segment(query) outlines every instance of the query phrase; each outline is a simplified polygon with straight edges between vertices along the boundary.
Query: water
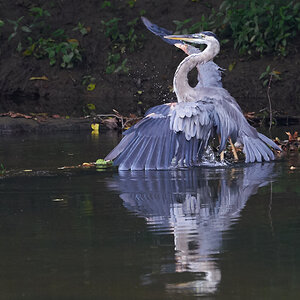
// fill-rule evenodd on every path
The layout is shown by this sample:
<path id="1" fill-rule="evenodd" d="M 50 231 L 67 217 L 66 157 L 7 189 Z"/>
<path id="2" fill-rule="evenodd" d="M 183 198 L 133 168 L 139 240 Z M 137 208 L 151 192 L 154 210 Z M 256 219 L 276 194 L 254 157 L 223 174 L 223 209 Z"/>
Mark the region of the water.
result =
<path id="1" fill-rule="evenodd" d="M 118 142 L 119 137 L 112 133 L 93 136 L 89 133 L 69 134 L 41 135 L 27 135 L 1 137 L 0 158 L 11 175 L 0 180 L 0 299 L 235 299 L 298 299 L 300 292 L 299 280 L 300 276 L 300 162 L 297 154 L 275 163 L 241 165 L 229 168 L 198 168 L 189 170 L 146 172 L 118 172 L 113 169 L 104 171 L 92 169 L 72 169 L 58 170 L 58 167 L 76 165 L 102 157 Z"/>

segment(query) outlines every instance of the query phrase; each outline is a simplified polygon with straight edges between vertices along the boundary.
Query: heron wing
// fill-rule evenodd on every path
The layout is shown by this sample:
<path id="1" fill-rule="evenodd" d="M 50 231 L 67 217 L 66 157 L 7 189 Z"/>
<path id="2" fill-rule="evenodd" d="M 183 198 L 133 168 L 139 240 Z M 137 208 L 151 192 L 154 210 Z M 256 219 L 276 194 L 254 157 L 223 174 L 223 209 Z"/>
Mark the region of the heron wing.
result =
<path id="1" fill-rule="evenodd" d="M 185 44 L 181 41 L 177 40 L 165 39 L 164 36 L 171 35 L 172 35 L 173 32 L 164 28 L 158 26 L 149 21 L 147 18 L 143 17 L 141 17 L 142 21 L 148 30 L 150 31 L 157 36 L 158 36 L 164 41 L 169 44 L 173 45 L 177 43 L 180 44 Z"/>
<path id="2" fill-rule="evenodd" d="M 246 158 L 245 163 L 258 161 L 257 162 L 274 160 L 275 156 L 270 147 L 276 150 L 282 151 L 273 141 L 264 135 L 257 132 L 257 130 L 250 125 L 244 116 L 239 106 L 236 102 L 225 89 L 213 89 L 204 88 L 203 92 L 206 96 L 201 95 L 206 100 L 210 99 L 214 105 L 214 124 L 217 133 L 220 137 L 220 152 L 225 149 L 228 138 L 231 138 L 233 142 L 240 141 L 244 146 L 243 150 Z"/>
<path id="3" fill-rule="evenodd" d="M 213 106 L 208 103 L 171 103 L 154 107 L 149 110 L 144 118 L 131 128 L 124 132 L 124 136 L 121 141 L 111 153 L 107 155 L 106 160 L 114 160 L 114 164 L 119 166 L 119 170 L 136 170 L 167 169 L 171 167 L 182 166 L 191 166 L 197 163 L 204 149 L 208 143 L 213 125 L 212 114 Z"/>

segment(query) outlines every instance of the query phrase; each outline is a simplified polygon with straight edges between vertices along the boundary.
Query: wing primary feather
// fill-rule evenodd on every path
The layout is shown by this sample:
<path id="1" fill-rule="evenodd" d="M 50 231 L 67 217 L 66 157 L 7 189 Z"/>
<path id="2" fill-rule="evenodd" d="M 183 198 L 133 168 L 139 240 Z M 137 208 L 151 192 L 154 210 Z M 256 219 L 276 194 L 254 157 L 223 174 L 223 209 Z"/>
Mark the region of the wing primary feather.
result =
<path id="1" fill-rule="evenodd" d="M 136 157 L 131 166 L 131 170 L 143 170 L 145 167 L 146 156 L 145 153 L 148 153 L 148 149 L 151 142 L 151 139 L 143 139 L 143 144 L 142 144 Z"/>
<path id="2" fill-rule="evenodd" d="M 124 136 L 118 145 L 103 159 L 108 160 L 112 160 L 119 156 L 128 146 L 131 141 L 132 141 L 134 137 L 134 133 L 131 133 L 131 134 Z"/>
<path id="3" fill-rule="evenodd" d="M 120 160 L 119 167 L 120 170 L 127 170 L 131 169 L 132 164 L 136 157 L 138 153 L 140 145 L 143 143 L 143 139 L 136 139 L 132 147 L 130 147 L 128 152 L 124 152 L 124 155 L 120 156 L 119 159 Z M 118 163 L 118 160 L 115 162 Z"/>
<path id="4" fill-rule="evenodd" d="M 264 135 L 260 133 L 258 133 L 259 138 L 264 142 L 269 145 L 276 150 L 281 151 L 283 150 L 274 142 L 270 139 Z"/>
<path id="5" fill-rule="evenodd" d="M 155 170 L 156 168 L 156 148 L 158 140 L 157 136 L 156 138 L 153 138 L 153 140 L 151 144 L 151 147 L 149 151 L 147 159 L 145 165 L 145 170 Z"/>

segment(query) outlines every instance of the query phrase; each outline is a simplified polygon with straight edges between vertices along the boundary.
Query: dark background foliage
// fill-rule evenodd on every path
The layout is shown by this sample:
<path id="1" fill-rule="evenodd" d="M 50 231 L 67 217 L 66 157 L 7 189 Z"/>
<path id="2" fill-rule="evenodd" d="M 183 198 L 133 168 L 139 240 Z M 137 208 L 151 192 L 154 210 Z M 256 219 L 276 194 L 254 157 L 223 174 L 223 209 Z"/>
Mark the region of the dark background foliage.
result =
<path id="1" fill-rule="evenodd" d="M 187 31 L 214 30 L 219 36 L 222 43 L 221 52 L 215 60 L 225 70 L 223 84 L 237 100 L 244 111 L 260 111 L 268 108 L 267 89 L 272 75 L 270 94 L 274 111 L 293 115 L 300 114 L 300 99 L 299 70 L 300 60 L 299 15 L 300 5 L 293 1 L 252 1 L 238 2 L 229 0 L 221 1 L 184 0 L 180 1 L 120 0 L 109 1 L 89 0 L 85 1 L 67 0 L 40 1 L 34 0 L 1 0 L 0 5 L 0 112 L 14 111 L 28 113 L 45 112 L 51 114 L 57 113 L 62 115 L 79 116 L 94 111 L 98 113 L 108 113 L 115 109 L 123 113 L 142 113 L 151 106 L 166 102 L 175 98 L 172 89 L 173 76 L 177 66 L 184 57 L 184 53 L 166 44 L 146 30 L 140 20 L 141 15 L 148 17 L 153 22 L 171 30 L 182 32 Z"/>

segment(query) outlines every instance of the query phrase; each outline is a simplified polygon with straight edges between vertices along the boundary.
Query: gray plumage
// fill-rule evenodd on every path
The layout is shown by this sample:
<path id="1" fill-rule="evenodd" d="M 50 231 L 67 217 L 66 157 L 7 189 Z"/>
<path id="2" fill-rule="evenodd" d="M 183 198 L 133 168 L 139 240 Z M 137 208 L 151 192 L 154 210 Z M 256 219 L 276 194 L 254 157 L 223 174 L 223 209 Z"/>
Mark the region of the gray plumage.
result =
<path id="1" fill-rule="evenodd" d="M 173 85 L 177 98 L 177 103 L 170 103 L 153 107 L 146 112 L 145 118 L 124 133 L 124 137 L 120 143 L 105 159 L 114 160 L 114 164 L 119 166 L 119 170 L 166 169 L 173 167 L 192 166 L 199 164 L 201 157 L 211 138 L 217 134 L 220 138 L 220 144 L 219 151 L 223 151 L 229 138 L 234 142 L 238 141 L 244 145 L 243 151 L 246 157 L 245 162 L 254 162 L 269 161 L 274 159 L 274 155 L 268 145 L 277 150 L 281 150 L 274 142 L 251 127 L 243 115 L 241 109 L 233 97 L 222 87 L 221 78 L 221 69 L 211 60 L 218 54 L 220 47 L 219 43 L 214 34 L 206 31 L 198 34 L 178 36 L 163 36 L 170 31 L 153 24 L 144 17 L 143 21 L 148 29 L 165 40 L 176 40 L 180 43 L 171 43 L 189 54 L 179 65 L 175 73 Z M 195 66 L 198 71 L 198 83 L 194 88 L 189 85 L 187 75 Z M 185 41 L 208 45 L 202 52 L 195 47 L 182 43 Z"/>

